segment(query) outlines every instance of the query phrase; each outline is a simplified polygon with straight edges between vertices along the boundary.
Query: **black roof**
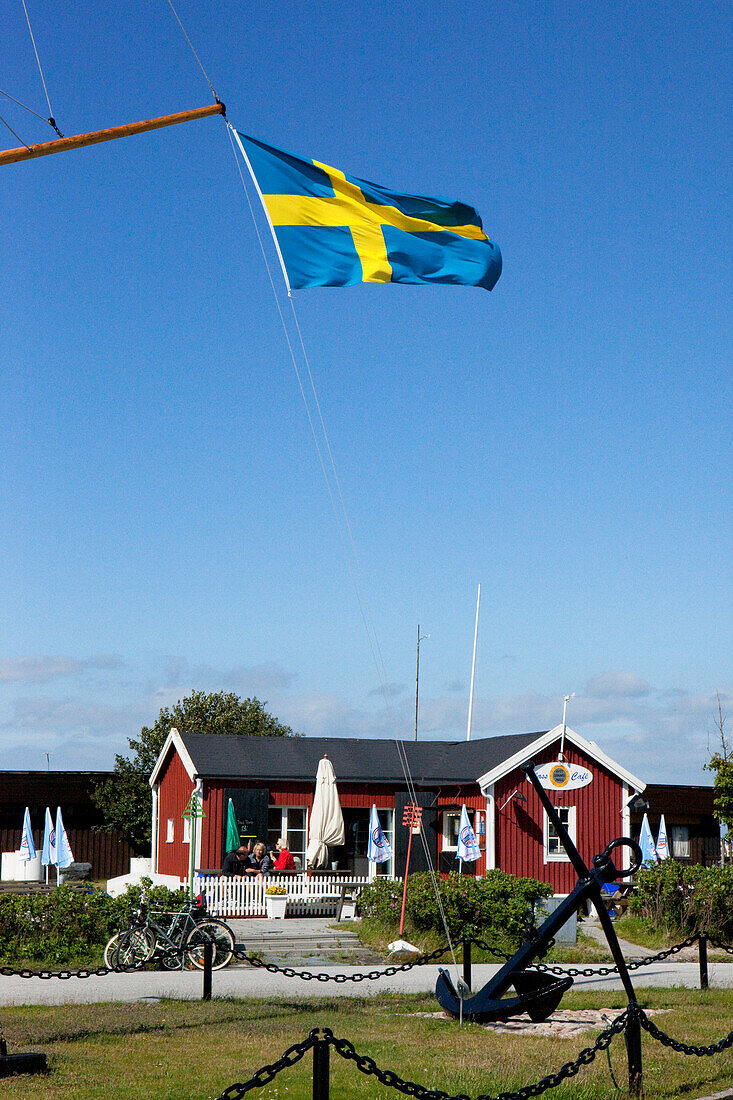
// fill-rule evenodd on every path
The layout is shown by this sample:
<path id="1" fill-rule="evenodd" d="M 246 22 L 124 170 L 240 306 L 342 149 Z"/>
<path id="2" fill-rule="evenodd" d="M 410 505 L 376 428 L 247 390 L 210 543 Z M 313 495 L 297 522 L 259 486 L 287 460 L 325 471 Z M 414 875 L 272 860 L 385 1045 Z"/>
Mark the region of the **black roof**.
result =
<path id="1" fill-rule="evenodd" d="M 319 760 L 326 754 L 331 761 L 338 780 L 356 782 L 379 782 L 405 784 L 405 779 L 397 745 L 394 740 L 342 738 L 278 737 L 253 737 L 229 735 L 204 735 L 184 733 L 182 739 L 198 775 L 204 778 L 287 780 L 314 781 Z M 406 756 L 413 783 L 420 785 L 475 782 L 477 778 L 535 741 L 544 731 L 532 733 L 506 735 L 461 742 L 399 742 Z"/>

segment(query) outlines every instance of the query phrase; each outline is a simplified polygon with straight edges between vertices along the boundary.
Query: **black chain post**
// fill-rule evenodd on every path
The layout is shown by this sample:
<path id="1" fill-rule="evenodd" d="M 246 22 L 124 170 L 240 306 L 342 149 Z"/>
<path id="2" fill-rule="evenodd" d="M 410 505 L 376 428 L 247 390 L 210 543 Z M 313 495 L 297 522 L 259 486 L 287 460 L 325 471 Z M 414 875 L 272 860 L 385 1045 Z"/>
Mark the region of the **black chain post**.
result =
<path id="1" fill-rule="evenodd" d="M 202 1001 L 211 1001 L 212 991 L 213 948 L 212 942 L 208 938 L 204 945 L 203 952 L 203 984 Z"/>
<path id="2" fill-rule="evenodd" d="M 463 979 L 469 989 L 472 989 L 472 969 L 471 946 L 472 942 L 470 938 L 463 939 Z"/>
<path id="3" fill-rule="evenodd" d="M 698 941 L 699 949 L 699 959 L 700 987 L 703 991 L 709 989 L 708 970 L 707 941 L 706 936 L 701 934 Z"/>
<path id="4" fill-rule="evenodd" d="M 629 1004 L 629 1013 L 626 1028 L 626 1039 L 628 1063 L 629 1085 L 629 1095 L 635 1097 L 641 1097 L 643 1093 L 642 1062 L 641 1031 L 639 1008 L 635 1001 Z"/>
<path id="5" fill-rule="evenodd" d="M 317 1038 L 313 1046 L 313 1088 L 312 1092 L 313 1100 L 329 1100 L 329 1079 L 330 1061 L 329 1040 Z"/>

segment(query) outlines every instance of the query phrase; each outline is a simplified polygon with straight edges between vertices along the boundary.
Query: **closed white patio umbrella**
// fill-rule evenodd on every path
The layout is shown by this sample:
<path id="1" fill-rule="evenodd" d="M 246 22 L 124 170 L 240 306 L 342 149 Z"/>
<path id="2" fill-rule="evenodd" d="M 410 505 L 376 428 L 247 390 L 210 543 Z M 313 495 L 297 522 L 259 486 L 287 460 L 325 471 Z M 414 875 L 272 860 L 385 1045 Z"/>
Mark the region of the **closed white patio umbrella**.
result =
<path id="1" fill-rule="evenodd" d="M 328 846 L 344 845 L 345 838 L 344 823 L 336 783 L 336 777 L 330 759 L 325 755 L 319 762 L 316 778 L 316 787 L 312 810 L 310 816 L 306 856 L 308 866 L 312 868 L 323 867 L 328 861 Z"/>

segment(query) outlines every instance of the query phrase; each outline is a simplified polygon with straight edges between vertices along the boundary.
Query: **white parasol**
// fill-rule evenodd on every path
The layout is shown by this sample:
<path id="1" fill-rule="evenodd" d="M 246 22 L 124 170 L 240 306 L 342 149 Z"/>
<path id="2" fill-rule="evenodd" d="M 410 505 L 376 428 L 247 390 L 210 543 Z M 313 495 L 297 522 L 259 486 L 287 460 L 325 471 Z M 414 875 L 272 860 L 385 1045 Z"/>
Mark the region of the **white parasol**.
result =
<path id="1" fill-rule="evenodd" d="M 336 783 L 335 773 L 328 757 L 324 755 L 317 768 L 315 795 L 310 815 L 306 857 L 308 866 L 314 868 L 324 866 L 328 858 L 328 846 L 344 845 L 345 837 L 343 818 Z"/>

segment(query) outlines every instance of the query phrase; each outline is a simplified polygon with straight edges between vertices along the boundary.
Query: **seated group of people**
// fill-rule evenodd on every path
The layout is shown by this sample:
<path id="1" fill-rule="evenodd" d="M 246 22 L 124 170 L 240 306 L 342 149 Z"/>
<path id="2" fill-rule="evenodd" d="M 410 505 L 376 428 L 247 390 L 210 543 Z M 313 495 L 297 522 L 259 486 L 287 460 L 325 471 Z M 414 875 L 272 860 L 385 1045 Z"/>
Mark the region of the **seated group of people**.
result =
<path id="1" fill-rule="evenodd" d="M 249 842 L 241 845 L 238 849 L 227 854 L 224 860 L 221 873 L 227 876 L 253 875 L 262 877 L 274 872 L 291 871 L 297 870 L 294 858 L 287 847 L 286 838 L 279 838 L 274 847 L 268 851 L 265 843 L 258 841 L 253 845 Z"/>

